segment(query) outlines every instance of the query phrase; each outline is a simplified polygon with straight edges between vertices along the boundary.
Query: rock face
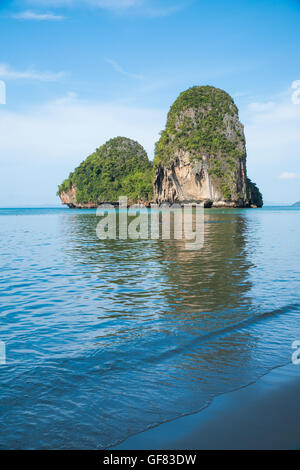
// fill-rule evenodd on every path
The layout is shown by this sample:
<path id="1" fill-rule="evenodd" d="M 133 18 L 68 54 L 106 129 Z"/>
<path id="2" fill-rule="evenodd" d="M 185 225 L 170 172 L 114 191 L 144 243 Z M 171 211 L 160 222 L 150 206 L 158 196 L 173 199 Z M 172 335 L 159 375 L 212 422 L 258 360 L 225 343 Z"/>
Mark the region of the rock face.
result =
<path id="1" fill-rule="evenodd" d="M 104 202 L 117 202 L 120 196 L 127 196 L 129 203 L 147 201 L 153 196 L 153 174 L 152 163 L 148 161 L 148 156 L 143 148 L 139 143 L 124 137 L 117 137 L 110 140 L 82 162 L 58 188 L 58 194 L 62 203 L 67 205 L 71 208 L 93 208 Z"/>
<path id="2" fill-rule="evenodd" d="M 156 168 L 154 186 L 154 198 L 157 203 L 168 202 L 204 202 L 206 207 L 261 207 L 263 203 L 262 196 L 255 184 L 247 178 L 246 165 L 246 149 L 243 125 L 239 121 L 238 110 L 230 96 L 224 91 L 208 86 L 194 87 L 182 93 L 170 109 L 165 130 L 161 133 L 161 137 L 156 146 L 154 164 Z"/>
<path id="3" fill-rule="evenodd" d="M 76 194 L 76 189 L 73 185 L 68 191 L 62 191 L 59 195 L 62 204 L 64 205 L 68 205 L 69 208 L 79 208 L 77 209 L 86 208 L 94 208 L 98 207 L 98 204 L 93 202 L 89 203 L 81 203 L 77 201 Z"/>

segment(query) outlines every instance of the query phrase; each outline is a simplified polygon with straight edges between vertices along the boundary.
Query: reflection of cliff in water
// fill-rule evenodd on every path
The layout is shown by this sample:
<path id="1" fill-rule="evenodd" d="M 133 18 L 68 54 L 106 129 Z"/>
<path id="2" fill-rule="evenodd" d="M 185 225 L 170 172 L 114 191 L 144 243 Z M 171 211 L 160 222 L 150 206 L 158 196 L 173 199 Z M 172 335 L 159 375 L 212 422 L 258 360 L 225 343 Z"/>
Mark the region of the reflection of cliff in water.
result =
<path id="1" fill-rule="evenodd" d="M 97 295 L 104 301 L 106 296 L 111 301 L 116 300 L 119 306 L 117 310 L 122 311 L 122 299 L 134 310 L 141 308 L 149 308 L 151 304 L 156 313 L 165 315 L 193 313 L 194 320 L 201 317 L 204 322 L 214 319 L 217 325 L 225 315 L 226 323 L 231 319 L 237 321 L 248 316 L 250 300 L 248 293 L 251 286 L 248 275 L 248 271 L 251 265 L 247 257 L 247 233 L 249 221 L 242 212 L 224 214 L 216 212 L 206 213 L 204 226 L 205 232 L 204 247 L 200 250 L 190 251 L 185 249 L 186 240 L 111 240 L 99 241 L 96 235 L 96 226 L 99 218 L 92 214 L 77 213 L 65 216 L 63 227 L 64 249 L 73 272 L 84 267 L 85 273 L 91 277 L 90 289 L 97 290 Z"/>
<path id="2" fill-rule="evenodd" d="M 249 247 L 247 239 L 253 227 L 244 212 L 222 213 L 215 211 L 206 214 L 204 248 L 198 252 L 185 250 L 185 241 L 169 240 L 115 240 L 99 241 L 96 236 L 97 216 L 80 213 L 65 217 L 62 226 L 63 249 L 66 255 L 66 262 L 76 277 L 86 276 L 85 291 L 78 293 L 83 304 L 88 298 L 90 305 L 86 307 L 93 322 L 94 343 L 97 353 L 93 356 L 96 365 L 101 364 L 101 399 L 105 400 L 112 389 L 117 393 L 120 386 L 125 391 L 124 400 L 132 403 L 131 414 L 126 416 L 126 422 L 130 423 L 132 410 L 140 415 L 147 411 L 150 425 L 163 415 L 167 419 L 174 417 L 174 409 L 180 414 L 198 409 L 201 404 L 216 393 L 221 393 L 243 385 L 263 372 L 265 367 L 262 356 L 257 362 L 251 353 L 258 343 L 255 329 L 238 327 L 239 322 L 248 317 L 252 317 L 249 274 L 251 266 L 247 254 Z M 156 404 L 152 401 L 156 393 L 160 397 Z M 116 378 L 114 374 L 115 366 L 119 370 Z"/>
<path id="3" fill-rule="evenodd" d="M 245 375 L 251 361 L 251 352 L 256 343 L 256 337 L 247 330 L 237 327 L 240 322 L 254 315 L 250 293 L 251 285 L 248 272 L 252 265 L 247 256 L 249 221 L 243 212 L 235 213 L 206 212 L 204 225 L 205 233 L 203 250 L 186 251 L 184 241 L 171 241 L 159 245 L 161 250 L 161 264 L 168 279 L 169 289 L 164 292 L 169 308 L 165 313 L 165 317 L 172 317 L 177 325 L 177 334 L 182 337 L 187 334 L 190 338 L 182 350 L 181 366 L 187 369 L 186 373 L 202 382 L 206 381 L 203 369 L 209 368 L 214 374 L 223 376 L 232 371 L 232 364 Z M 226 329 L 226 335 L 221 331 Z M 214 388 L 216 384 L 209 383 Z"/>
<path id="4" fill-rule="evenodd" d="M 248 292 L 251 287 L 248 274 L 251 264 L 247 258 L 247 246 L 246 241 L 248 221 L 242 213 L 230 214 L 206 213 L 204 227 L 204 247 L 200 250 L 190 251 L 185 249 L 185 242 L 173 240 L 159 244 L 160 252 L 160 261 L 164 271 L 168 278 L 169 285 L 173 288 L 167 291 L 168 300 L 177 312 L 185 312 L 189 309 L 195 312 L 221 311 L 225 309 L 238 309 L 249 304 Z"/>

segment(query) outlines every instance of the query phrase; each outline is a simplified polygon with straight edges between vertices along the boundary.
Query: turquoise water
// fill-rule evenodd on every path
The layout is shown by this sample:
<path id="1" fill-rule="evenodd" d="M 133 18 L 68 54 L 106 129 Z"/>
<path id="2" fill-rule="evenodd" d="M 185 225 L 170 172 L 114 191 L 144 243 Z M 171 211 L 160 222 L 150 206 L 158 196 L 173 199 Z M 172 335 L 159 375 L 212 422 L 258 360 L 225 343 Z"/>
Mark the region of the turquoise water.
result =
<path id="1" fill-rule="evenodd" d="M 0 209 L 0 264 L 1 328 L 0 339 L 6 343 L 7 364 L 0 366 L 0 448 L 36 449 L 53 448 L 108 448 L 129 436 L 161 423 L 201 409 L 217 395 L 249 384 L 273 368 L 291 362 L 291 343 L 300 337 L 300 212 L 299 208 L 267 207 L 260 210 L 207 210 L 205 217 L 205 245 L 201 251 L 186 251 L 181 241 L 141 240 L 99 240 L 96 235 L 97 218 L 94 211 L 72 211 L 68 209 Z"/>

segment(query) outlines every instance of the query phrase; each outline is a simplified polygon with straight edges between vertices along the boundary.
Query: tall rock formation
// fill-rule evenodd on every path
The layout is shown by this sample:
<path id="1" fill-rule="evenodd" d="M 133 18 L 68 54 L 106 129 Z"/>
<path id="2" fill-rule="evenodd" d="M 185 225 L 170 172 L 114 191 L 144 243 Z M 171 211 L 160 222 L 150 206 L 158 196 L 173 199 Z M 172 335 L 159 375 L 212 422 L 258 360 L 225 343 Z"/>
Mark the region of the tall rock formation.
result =
<path id="1" fill-rule="evenodd" d="M 169 111 L 165 130 L 161 133 L 161 137 L 156 146 L 154 163 L 156 170 L 154 184 L 154 198 L 157 203 L 168 202 L 204 202 L 206 207 L 261 207 L 263 203 L 262 196 L 258 188 L 247 178 L 246 163 L 246 146 L 243 125 L 239 122 L 238 110 L 232 98 L 225 91 L 209 86 L 194 87 L 180 94 Z"/>

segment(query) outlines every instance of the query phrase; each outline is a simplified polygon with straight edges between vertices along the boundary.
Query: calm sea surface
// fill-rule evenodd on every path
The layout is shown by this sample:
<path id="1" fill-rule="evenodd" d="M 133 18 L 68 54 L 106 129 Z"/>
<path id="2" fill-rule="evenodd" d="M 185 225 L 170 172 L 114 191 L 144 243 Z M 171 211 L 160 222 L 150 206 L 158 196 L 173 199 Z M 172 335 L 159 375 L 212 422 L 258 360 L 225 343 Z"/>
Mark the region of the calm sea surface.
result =
<path id="1" fill-rule="evenodd" d="M 207 210 L 205 217 L 205 245 L 201 251 L 186 251 L 182 241 L 126 240 L 100 241 L 96 235 L 96 226 L 99 220 L 94 211 L 72 211 L 68 209 L 0 209 L 0 339 L 6 343 L 7 364 L 0 366 L 0 448 L 59 448 L 107 448 L 134 434 L 158 424 L 201 409 L 217 395 L 249 384 L 273 368 L 291 362 L 292 342 L 300 338 L 300 210 L 295 208 L 267 207 L 260 210 Z"/>

